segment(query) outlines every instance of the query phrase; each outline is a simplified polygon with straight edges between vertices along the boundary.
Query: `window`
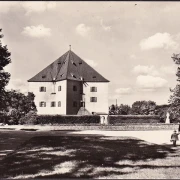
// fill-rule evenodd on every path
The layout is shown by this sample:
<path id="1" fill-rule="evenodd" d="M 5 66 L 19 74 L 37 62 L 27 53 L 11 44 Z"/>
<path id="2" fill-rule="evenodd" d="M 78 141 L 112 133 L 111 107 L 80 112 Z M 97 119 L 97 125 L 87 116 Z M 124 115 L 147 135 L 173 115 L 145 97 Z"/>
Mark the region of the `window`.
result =
<path id="1" fill-rule="evenodd" d="M 84 95 L 82 87 L 80 90 L 80 94 L 83 95 Z"/>
<path id="2" fill-rule="evenodd" d="M 97 92 L 97 87 L 91 87 L 90 90 L 90 92 Z"/>
<path id="3" fill-rule="evenodd" d="M 46 92 L 46 87 L 40 87 L 40 92 Z"/>
<path id="4" fill-rule="evenodd" d="M 80 107 L 85 107 L 85 102 L 81 101 L 80 103 Z"/>
<path id="5" fill-rule="evenodd" d="M 58 101 L 58 107 L 61 107 L 61 101 Z"/>
<path id="6" fill-rule="evenodd" d="M 42 102 L 44 101 L 40 102 L 39 106 L 42 107 L 46 107 L 46 102 Z"/>
<path id="7" fill-rule="evenodd" d="M 58 91 L 61 91 L 61 86 L 58 86 Z"/>
<path id="8" fill-rule="evenodd" d="M 55 102 L 53 102 L 55 101 L 51 102 L 51 107 L 55 107 Z"/>
<path id="9" fill-rule="evenodd" d="M 62 77 L 63 77 L 64 73 L 59 76 Z"/>
<path id="10" fill-rule="evenodd" d="M 90 102 L 97 102 L 97 97 L 90 97 Z"/>
<path id="11" fill-rule="evenodd" d="M 71 60 L 72 64 L 75 66 L 77 66 L 76 63 Z"/>
<path id="12" fill-rule="evenodd" d="M 67 60 L 66 60 L 62 63 L 65 64 Z"/>
<path id="13" fill-rule="evenodd" d="M 73 86 L 73 91 L 77 91 L 77 87 L 75 86 Z"/>
<path id="14" fill-rule="evenodd" d="M 73 107 L 77 107 L 77 102 L 75 101 L 73 101 Z"/>
<path id="15" fill-rule="evenodd" d="M 71 75 L 74 79 L 75 78 L 77 77 L 75 75 L 71 73 Z"/>

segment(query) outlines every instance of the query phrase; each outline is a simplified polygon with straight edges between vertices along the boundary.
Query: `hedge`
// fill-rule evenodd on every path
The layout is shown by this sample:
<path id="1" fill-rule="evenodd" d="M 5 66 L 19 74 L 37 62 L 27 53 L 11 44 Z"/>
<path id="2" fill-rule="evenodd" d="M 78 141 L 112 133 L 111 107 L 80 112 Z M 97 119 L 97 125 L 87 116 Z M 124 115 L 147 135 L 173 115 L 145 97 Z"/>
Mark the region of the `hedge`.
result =
<path id="1" fill-rule="evenodd" d="M 126 123 L 160 123 L 160 117 L 156 115 L 113 115 L 109 116 L 109 124 L 113 124 Z"/>
<path id="2" fill-rule="evenodd" d="M 37 121 L 37 116 L 36 112 L 32 111 L 28 112 L 25 116 L 20 118 L 19 120 L 19 124 L 22 124 L 20 125 L 25 124 L 31 125 L 31 124 L 35 125 L 38 124 Z"/>
<path id="3" fill-rule="evenodd" d="M 67 116 L 59 115 L 38 115 L 37 118 L 37 124 L 91 124 L 100 123 L 100 116 L 90 115 L 81 116 L 73 115 L 65 115 Z"/>

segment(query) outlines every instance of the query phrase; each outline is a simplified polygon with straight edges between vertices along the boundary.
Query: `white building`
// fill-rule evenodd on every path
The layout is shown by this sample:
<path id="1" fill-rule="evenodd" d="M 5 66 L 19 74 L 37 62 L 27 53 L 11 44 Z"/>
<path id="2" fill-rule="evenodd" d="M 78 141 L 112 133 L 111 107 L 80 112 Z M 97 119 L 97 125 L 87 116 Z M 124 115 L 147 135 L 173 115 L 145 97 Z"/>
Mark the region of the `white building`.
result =
<path id="1" fill-rule="evenodd" d="M 73 52 L 70 50 L 63 55 L 32 78 L 28 80 L 29 84 L 29 92 L 33 92 L 35 95 L 35 103 L 39 114 L 54 114 L 69 115 L 73 115 L 80 114 L 78 115 L 89 114 L 93 114 L 93 112 L 99 112 L 108 113 L 108 83 L 109 81 L 102 76 L 79 57 Z"/>

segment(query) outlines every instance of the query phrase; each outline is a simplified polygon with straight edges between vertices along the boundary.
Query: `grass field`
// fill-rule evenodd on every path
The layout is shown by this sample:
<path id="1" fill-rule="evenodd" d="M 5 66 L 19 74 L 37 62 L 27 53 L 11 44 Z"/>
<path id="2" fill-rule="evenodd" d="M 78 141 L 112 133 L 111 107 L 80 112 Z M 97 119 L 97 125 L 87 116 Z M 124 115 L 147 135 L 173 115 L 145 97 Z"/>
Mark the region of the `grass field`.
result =
<path id="1" fill-rule="evenodd" d="M 0 130 L 0 152 L 1 156 L 0 165 L 0 172 L 1 178 L 17 179 L 32 178 L 97 178 L 109 179 L 113 178 L 122 179 L 142 179 L 140 178 L 147 179 L 159 178 L 168 179 L 176 179 L 180 177 L 180 146 L 173 148 L 170 143 L 163 142 L 163 138 L 158 137 L 166 133 L 169 137 L 170 132 L 163 132 L 158 131 L 154 132 L 121 132 L 84 131 L 26 131 Z M 149 140 L 154 138 L 153 134 L 162 140 L 158 143 L 153 143 Z M 146 138 L 148 133 L 148 138 Z"/>

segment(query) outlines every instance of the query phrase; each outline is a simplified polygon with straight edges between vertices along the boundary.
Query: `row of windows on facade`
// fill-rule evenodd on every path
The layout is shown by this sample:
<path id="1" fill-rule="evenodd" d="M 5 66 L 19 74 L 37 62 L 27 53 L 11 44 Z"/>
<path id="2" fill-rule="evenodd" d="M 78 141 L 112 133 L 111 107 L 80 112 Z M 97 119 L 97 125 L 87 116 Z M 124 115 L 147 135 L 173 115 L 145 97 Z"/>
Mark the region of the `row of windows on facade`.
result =
<path id="1" fill-rule="evenodd" d="M 97 97 L 90 97 L 90 102 L 97 102 Z M 42 101 L 43 102 L 40 102 L 39 106 L 42 107 L 46 107 L 46 102 Z M 56 102 L 54 101 L 52 102 L 51 103 L 51 107 L 56 107 Z M 75 101 L 73 101 L 73 107 L 77 107 L 77 102 Z M 61 107 L 61 101 L 58 101 L 58 107 Z"/>
<path id="2" fill-rule="evenodd" d="M 90 92 L 97 92 L 97 87 L 90 87 Z M 40 87 L 40 92 L 46 92 L 46 87 Z M 77 91 L 77 86 L 73 86 L 73 91 Z M 58 86 L 58 91 L 61 91 L 62 90 L 61 86 Z"/>
<path id="3" fill-rule="evenodd" d="M 42 107 L 46 107 L 46 102 L 43 101 L 39 103 L 39 106 Z M 54 102 L 51 102 L 51 107 L 56 107 L 56 102 L 52 101 Z M 58 101 L 58 107 L 61 107 L 61 101 Z"/>

